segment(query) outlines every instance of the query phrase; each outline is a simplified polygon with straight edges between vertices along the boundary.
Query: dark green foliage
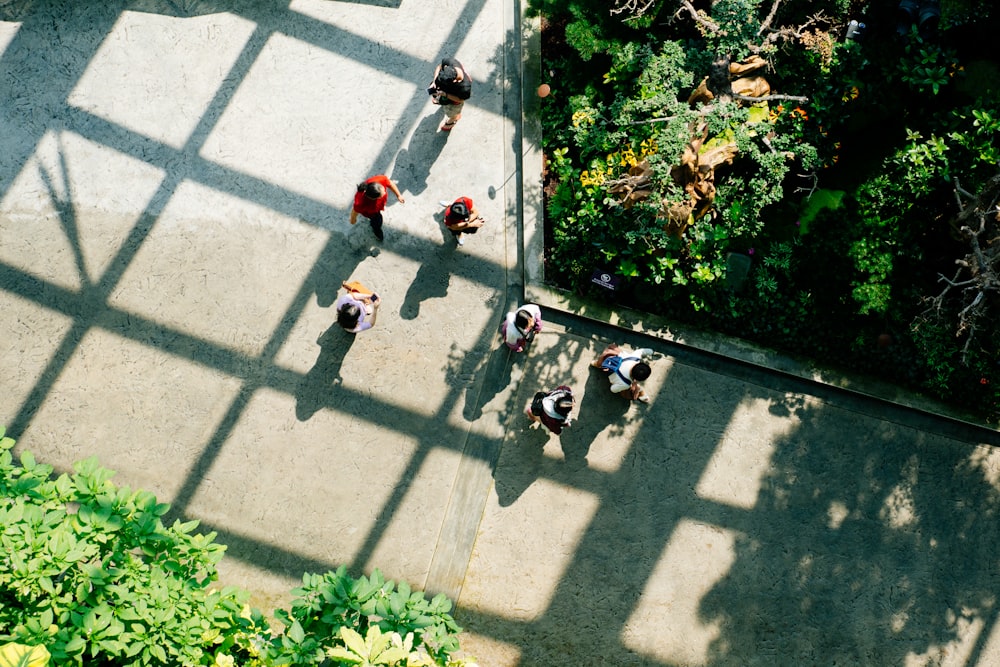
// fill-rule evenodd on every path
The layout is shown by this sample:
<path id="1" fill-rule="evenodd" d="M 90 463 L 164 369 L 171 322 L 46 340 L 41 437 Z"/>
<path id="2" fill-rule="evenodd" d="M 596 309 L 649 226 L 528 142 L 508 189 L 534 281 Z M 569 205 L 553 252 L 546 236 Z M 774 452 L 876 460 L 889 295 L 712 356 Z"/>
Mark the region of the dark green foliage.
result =
<path id="1" fill-rule="evenodd" d="M 783 2 L 769 28 L 811 25 L 796 38 L 765 43 L 761 22 L 774 4 L 757 0 L 719 0 L 706 16 L 719 30 L 697 23 L 686 11 L 649 21 L 643 32 L 594 3 L 540 0 L 532 5 L 547 15 L 542 47 L 554 92 L 543 105 L 544 146 L 548 159 L 547 278 L 566 288 L 587 293 L 590 274 L 597 266 L 625 277 L 624 303 L 810 356 L 849 370 L 878 370 L 880 375 L 958 403 L 994 421 L 1000 414 L 997 324 L 979 322 L 981 338 L 960 355 L 966 341 L 951 321 L 961 308 L 951 303 L 934 323 L 923 317 L 927 298 L 941 292 L 940 274 L 954 275 L 955 261 L 969 251 L 949 222 L 957 213 L 955 184 L 972 194 L 1000 169 L 1000 95 L 986 72 L 999 71 L 994 54 L 983 48 L 994 30 L 970 20 L 964 12 L 992 12 L 972 0 L 944 2 L 941 37 L 843 41 L 843 28 L 850 17 L 892 23 L 891 9 L 859 0 Z M 734 141 L 739 149 L 733 164 L 716 169 L 713 212 L 689 225 L 680 238 L 665 233 L 665 210 L 685 196 L 671 175 L 698 123 L 706 124 L 709 143 Z M 773 93 L 808 97 L 808 102 L 776 100 L 757 108 L 734 102 L 691 108 L 686 99 L 721 54 L 736 60 L 752 52 L 762 53 L 771 66 L 765 74 Z M 613 190 L 643 158 L 652 169 L 648 197 L 628 208 Z M 725 276 L 731 253 L 750 255 L 753 265 L 739 292 Z M 809 193 L 839 191 L 837 209 L 810 202 Z M 967 58 L 976 66 L 976 86 L 965 85 Z M 575 21 L 588 21 L 589 28 L 569 27 Z"/>

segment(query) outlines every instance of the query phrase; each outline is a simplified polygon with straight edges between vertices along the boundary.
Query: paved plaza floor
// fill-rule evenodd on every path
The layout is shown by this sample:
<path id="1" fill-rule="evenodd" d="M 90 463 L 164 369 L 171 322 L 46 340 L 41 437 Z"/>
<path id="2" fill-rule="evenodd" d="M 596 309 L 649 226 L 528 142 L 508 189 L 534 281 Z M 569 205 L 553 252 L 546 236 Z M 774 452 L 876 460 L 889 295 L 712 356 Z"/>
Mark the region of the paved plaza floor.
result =
<path id="1" fill-rule="evenodd" d="M 229 545 L 222 580 L 251 589 L 261 609 L 283 604 L 302 574 L 347 565 L 355 575 L 373 570 L 455 598 L 465 646 L 485 667 L 803 665 L 1000 665 L 1000 461 L 994 433 L 610 325 L 555 307 L 544 309 L 545 327 L 527 354 L 511 355 L 496 339 L 496 323 L 533 288 L 540 240 L 536 128 L 530 96 L 532 32 L 515 0 L 148 0 L 96 2 L 0 0 L 0 420 L 19 444 L 61 471 L 91 454 L 119 473 L 116 482 L 147 489 Z M 614 398 L 589 362 L 611 341 L 657 350 L 648 406 Z M 424 92 L 436 63 L 449 54 L 463 61 L 474 78 L 474 97 L 451 135 L 436 131 L 442 116 Z M 347 219 L 356 183 L 378 172 L 397 180 L 406 203 L 389 202 L 384 243 Z M 578 392 L 579 420 L 559 438 L 531 428 L 521 412 L 536 390 L 569 383 Z M 383 294 L 377 327 L 354 338 L 335 327 L 332 304 L 346 279 L 360 280 Z M 473 197 L 488 223 L 460 249 L 441 225 L 439 199 Z"/>

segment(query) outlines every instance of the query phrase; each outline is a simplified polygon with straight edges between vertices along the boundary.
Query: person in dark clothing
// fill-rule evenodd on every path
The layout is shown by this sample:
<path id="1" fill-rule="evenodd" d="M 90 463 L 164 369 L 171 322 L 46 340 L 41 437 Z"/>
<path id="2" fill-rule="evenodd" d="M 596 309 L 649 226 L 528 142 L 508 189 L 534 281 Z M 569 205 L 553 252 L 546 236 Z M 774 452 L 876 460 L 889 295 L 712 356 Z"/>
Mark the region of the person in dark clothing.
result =
<path id="1" fill-rule="evenodd" d="M 461 117 L 464 104 L 471 96 L 471 89 L 472 79 L 459 61 L 445 56 L 435 70 L 432 82 L 428 89 L 434 103 L 442 106 L 446 118 L 439 129 L 446 132 L 451 130 Z"/>

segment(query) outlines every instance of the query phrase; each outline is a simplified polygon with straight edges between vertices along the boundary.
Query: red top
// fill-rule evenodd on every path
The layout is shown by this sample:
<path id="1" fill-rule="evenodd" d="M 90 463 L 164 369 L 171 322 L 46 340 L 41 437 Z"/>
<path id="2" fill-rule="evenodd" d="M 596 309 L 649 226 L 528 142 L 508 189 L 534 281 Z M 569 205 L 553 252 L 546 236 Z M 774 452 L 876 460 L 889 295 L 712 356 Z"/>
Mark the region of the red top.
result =
<path id="1" fill-rule="evenodd" d="M 452 214 L 450 205 L 448 209 L 445 218 L 445 225 L 449 227 L 457 223 L 463 222 L 470 217 L 473 207 L 473 201 L 467 197 L 460 197 L 454 201 L 456 203 L 460 202 L 464 204 L 469 214 L 469 215 L 463 218 Z"/>
<path id="2" fill-rule="evenodd" d="M 377 183 L 383 186 L 384 192 L 382 196 L 375 201 L 366 197 L 363 191 L 355 193 L 353 208 L 356 212 L 366 217 L 371 217 L 383 210 L 387 204 L 390 180 L 384 175 L 376 175 L 366 180 L 364 184 L 373 183 Z"/>

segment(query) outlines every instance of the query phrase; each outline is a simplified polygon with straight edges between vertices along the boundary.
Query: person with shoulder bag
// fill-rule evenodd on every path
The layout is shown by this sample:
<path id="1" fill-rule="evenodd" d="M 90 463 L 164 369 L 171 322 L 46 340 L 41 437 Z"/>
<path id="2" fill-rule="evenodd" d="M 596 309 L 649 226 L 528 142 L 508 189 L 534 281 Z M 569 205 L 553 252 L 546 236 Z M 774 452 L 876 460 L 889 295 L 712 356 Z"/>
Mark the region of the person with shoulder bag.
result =
<path id="1" fill-rule="evenodd" d="M 442 106 L 445 116 L 445 120 L 438 129 L 444 132 L 449 132 L 461 117 L 464 104 L 471 96 L 471 90 L 472 78 L 457 59 L 445 57 L 435 70 L 432 82 L 427 91 L 431 97 L 433 103 Z"/>
<path id="2" fill-rule="evenodd" d="M 376 322 L 378 310 L 381 303 L 379 296 L 358 282 L 345 282 L 341 285 L 347 290 L 347 294 L 340 297 L 334 304 L 337 315 L 337 323 L 349 333 L 355 334 L 372 328 Z"/>
<path id="3" fill-rule="evenodd" d="M 631 400 L 635 400 L 645 403 L 651 402 L 649 397 L 639 383 L 647 379 L 651 374 L 651 369 L 647 361 L 653 358 L 653 349 L 643 348 L 634 351 L 630 351 L 621 347 L 616 344 L 612 344 L 605 349 L 591 365 L 608 374 L 612 392 L 626 396 Z"/>
<path id="4" fill-rule="evenodd" d="M 507 314 L 499 327 L 498 331 L 506 346 L 515 352 L 523 352 L 542 328 L 542 321 L 540 308 L 534 304 L 526 304 Z"/>

